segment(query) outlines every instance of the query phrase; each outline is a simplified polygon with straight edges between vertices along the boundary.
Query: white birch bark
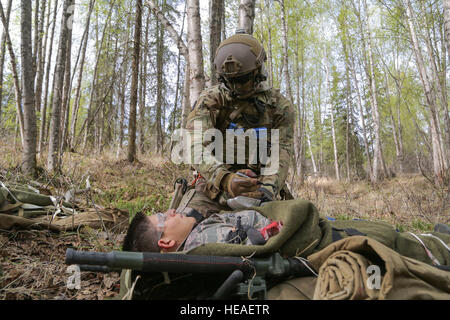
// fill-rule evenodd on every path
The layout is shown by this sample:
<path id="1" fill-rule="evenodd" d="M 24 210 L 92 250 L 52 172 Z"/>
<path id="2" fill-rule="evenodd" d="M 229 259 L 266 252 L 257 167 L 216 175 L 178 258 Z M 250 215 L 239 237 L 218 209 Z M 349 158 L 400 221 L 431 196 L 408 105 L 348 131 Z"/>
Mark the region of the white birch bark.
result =
<path id="1" fill-rule="evenodd" d="M 33 58 L 31 45 L 32 33 L 31 21 L 32 13 L 32 9 L 31 0 L 21 0 L 21 63 L 23 90 L 24 133 L 23 156 L 22 168 L 25 173 L 31 176 L 35 176 L 36 172 L 36 119 L 35 106 Z"/>
<path id="2" fill-rule="evenodd" d="M 189 74 L 190 82 L 190 105 L 193 106 L 205 85 L 204 67 L 203 60 L 202 42 L 201 31 L 201 24 L 199 0 L 187 0 L 187 22 L 188 44 L 189 58 L 190 76 Z"/>
<path id="3" fill-rule="evenodd" d="M 239 11 L 239 29 L 243 29 L 248 34 L 252 35 L 254 30 L 255 7 L 255 0 L 240 0 Z"/>
<path id="4" fill-rule="evenodd" d="M 49 145 L 49 149 L 47 161 L 47 168 L 50 172 L 54 172 L 60 170 L 60 151 L 59 153 L 60 140 L 61 108 L 62 103 L 63 89 L 66 60 L 67 40 L 68 29 L 67 24 L 69 17 L 71 14 L 68 9 L 72 2 L 71 0 L 65 0 L 64 2 L 61 23 L 57 62 L 56 63 L 56 70 L 54 78 L 55 86 L 54 86 L 52 110 L 50 128 Z"/>

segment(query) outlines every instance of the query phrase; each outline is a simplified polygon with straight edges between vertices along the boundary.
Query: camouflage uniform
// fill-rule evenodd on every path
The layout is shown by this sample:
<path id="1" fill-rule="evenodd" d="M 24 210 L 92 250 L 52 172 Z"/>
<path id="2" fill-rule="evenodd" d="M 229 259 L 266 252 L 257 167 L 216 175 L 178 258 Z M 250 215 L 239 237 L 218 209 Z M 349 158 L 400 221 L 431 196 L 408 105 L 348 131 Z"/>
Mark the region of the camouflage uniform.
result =
<path id="1" fill-rule="evenodd" d="M 270 129 L 279 129 L 279 171 L 272 175 L 265 175 L 258 177 L 261 182 L 275 185 L 277 189 L 274 193 L 278 192 L 283 186 L 286 179 L 291 158 L 293 154 L 293 135 L 295 114 L 291 103 L 277 90 L 268 87 L 266 82 L 262 82 L 258 86 L 254 95 L 247 99 L 234 99 L 225 85 L 221 84 L 206 89 L 202 92 L 188 117 L 186 128 L 193 138 L 194 134 L 194 122 L 200 122 L 204 133 L 207 129 L 219 129 L 223 136 L 223 146 L 226 147 L 226 131 L 232 123 L 234 128 L 241 128 L 245 130 L 255 128 L 267 128 L 267 135 L 270 147 Z M 220 184 L 224 176 L 230 172 L 235 172 L 241 169 L 252 169 L 258 176 L 262 167 L 261 163 L 250 164 L 247 153 L 245 155 L 245 164 L 227 164 L 216 161 L 208 163 L 193 164 L 194 168 L 206 179 L 203 192 L 208 198 L 218 201 L 218 196 L 223 194 Z M 192 156 L 197 149 L 202 142 L 194 140 L 191 146 Z M 204 147 L 211 141 L 207 141 L 202 143 Z M 225 150 L 223 153 L 225 161 Z"/>
<path id="2" fill-rule="evenodd" d="M 200 223 L 191 231 L 184 244 L 183 251 L 188 251 L 201 245 L 207 243 L 220 243 L 227 242 L 227 237 L 230 231 L 233 231 L 237 224 L 238 217 L 240 217 L 242 225 L 249 225 L 258 230 L 268 225 L 271 221 L 256 211 L 252 210 L 245 210 L 237 213 L 232 213 L 214 214 Z M 249 238 L 243 240 L 242 244 L 247 245 L 253 245 Z"/>

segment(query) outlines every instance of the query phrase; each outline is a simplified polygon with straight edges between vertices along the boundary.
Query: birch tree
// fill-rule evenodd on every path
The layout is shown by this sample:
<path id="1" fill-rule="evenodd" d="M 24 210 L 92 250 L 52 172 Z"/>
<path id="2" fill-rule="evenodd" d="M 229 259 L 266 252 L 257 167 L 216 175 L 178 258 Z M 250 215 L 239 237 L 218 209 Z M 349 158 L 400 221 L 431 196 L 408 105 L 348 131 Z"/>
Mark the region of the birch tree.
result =
<path id="1" fill-rule="evenodd" d="M 330 111 L 331 119 L 332 141 L 333 145 L 334 163 L 335 170 L 336 180 L 340 180 L 340 173 L 338 159 L 338 153 L 336 139 L 336 132 L 335 125 L 334 112 L 335 114 L 333 103 L 331 96 L 332 92 L 330 84 L 330 71 L 328 65 L 328 61 L 325 61 L 324 66 L 326 74 L 326 83 L 329 95 L 329 97 L 328 101 L 330 105 L 331 109 Z"/>
<path id="2" fill-rule="evenodd" d="M 11 10 L 12 0 L 8 0 L 7 6 L 6 19 L 6 29 L 5 26 L 1 36 L 0 45 L 0 51 L 1 49 L 0 56 L 0 123 L 1 125 L 2 117 L 2 106 L 3 90 L 4 78 L 3 80 L 4 72 L 5 55 L 6 45 L 6 34 L 9 27 L 9 23 Z"/>
<path id="3" fill-rule="evenodd" d="M 45 12 L 47 2 L 42 0 L 40 11 L 38 26 L 37 34 L 35 36 L 37 43 L 35 56 L 36 60 L 36 65 L 35 102 L 35 106 L 36 112 L 40 111 L 41 105 L 42 93 L 42 89 L 44 77 L 45 57 L 45 53 L 46 48 L 45 44 L 46 40 L 43 39 L 45 32 L 44 34 Z M 39 12 L 37 5 L 36 7 L 36 11 Z"/>
<path id="4" fill-rule="evenodd" d="M 255 7 L 255 1 L 257 0 L 240 0 L 239 11 L 239 29 L 243 29 L 246 33 L 252 35 L 254 30 Z"/>
<path id="5" fill-rule="evenodd" d="M 48 55 L 46 60 L 45 81 L 45 88 L 43 93 L 44 95 L 44 101 L 41 106 L 41 120 L 39 134 L 39 141 L 38 148 L 39 152 L 42 152 L 44 143 L 46 139 L 47 134 L 46 133 L 47 111 L 48 99 L 48 95 L 50 79 L 50 73 L 52 63 L 51 59 L 53 50 L 53 43 L 55 31 L 56 23 L 56 19 L 58 4 L 58 0 L 56 0 L 53 10 L 52 22 L 53 22 L 50 38 L 50 43 Z M 51 7 L 51 1 L 49 4 L 49 11 Z M 50 18 L 48 23 L 50 25 Z"/>
<path id="6" fill-rule="evenodd" d="M 423 88 L 424 88 L 426 103 L 429 109 L 430 115 L 430 129 L 432 145 L 433 169 L 436 182 L 441 183 L 444 169 L 444 164 L 441 144 L 440 133 L 438 127 L 438 115 L 437 113 L 435 96 L 428 76 L 424 62 L 422 51 L 416 34 L 412 12 L 411 4 L 409 0 L 403 0 L 403 4 L 405 9 L 406 17 L 416 62 Z"/>
<path id="7" fill-rule="evenodd" d="M 54 79 L 54 86 L 52 110 L 49 137 L 49 148 L 47 162 L 47 169 L 51 172 L 55 172 L 60 170 L 61 159 L 60 150 L 60 143 L 61 113 L 61 109 L 63 94 L 64 79 L 66 62 L 68 26 L 68 21 L 71 13 L 68 9 L 73 4 L 73 0 L 64 0 L 63 10 L 62 14 L 58 50 L 58 54 L 56 64 L 56 69 Z"/>
<path id="8" fill-rule="evenodd" d="M 379 108 L 377 98 L 378 92 L 375 75 L 374 68 L 374 60 L 373 51 L 372 36 L 369 24 L 368 17 L 368 12 L 367 1 L 363 0 L 364 9 L 365 13 L 364 15 L 365 31 L 367 39 L 368 51 L 368 73 L 370 85 L 370 96 L 372 115 L 374 126 L 374 134 L 375 132 L 374 145 L 373 172 L 372 181 L 375 183 L 379 181 L 379 165 L 380 163 L 383 170 L 383 163 L 381 147 L 380 124 L 380 119 Z"/>
<path id="9" fill-rule="evenodd" d="M 224 7 L 224 0 L 210 0 L 210 25 L 209 29 L 210 33 L 210 45 L 209 49 L 210 53 L 210 84 L 214 85 L 218 83 L 217 75 L 214 62 L 215 56 L 216 51 L 221 41 L 222 21 L 221 16 L 222 18 Z"/>
<path id="10" fill-rule="evenodd" d="M 36 119 L 35 108 L 33 58 L 31 45 L 32 33 L 31 21 L 32 13 L 32 7 L 31 0 L 21 0 L 21 66 L 22 72 L 23 94 L 24 128 L 23 160 L 22 164 L 22 168 L 25 173 L 31 176 L 35 176 L 36 172 Z"/>
<path id="11" fill-rule="evenodd" d="M 172 39 L 176 44 L 179 51 L 183 56 L 185 60 L 185 77 L 183 87 L 183 104 L 181 118 L 181 127 L 185 128 L 187 117 L 191 109 L 190 89 L 190 70 L 191 70 L 190 66 L 189 49 L 181 37 L 183 32 L 184 24 L 184 16 L 187 12 L 187 8 L 189 3 L 187 0 L 185 3 L 185 9 L 183 15 L 183 21 L 182 28 L 180 34 L 175 30 L 170 22 L 166 18 L 160 10 L 154 0 L 148 0 L 147 3 L 161 23 L 162 23 Z M 188 31 L 189 29 L 189 23 L 188 25 Z M 195 97 L 194 101 L 197 99 Z"/>
<path id="12" fill-rule="evenodd" d="M 199 0 L 187 0 L 187 27 L 188 41 L 190 80 L 190 105 L 193 106 L 201 92 L 204 88 L 205 84 L 203 57 L 202 44 L 200 11 Z"/>
<path id="13" fill-rule="evenodd" d="M 156 125 L 156 149 L 158 154 L 162 156 L 163 147 L 163 143 L 162 120 L 163 96 L 163 73 L 164 63 L 163 59 L 164 53 L 164 29 L 157 20 L 156 36 L 157 48 L 156 56 L 157 55 L 156 61 L 157 79 L 157 86 L 156 109 L 156 119 L 155 117 Z"/>
<path id="14" fill-rule="evenodd" d="M 446 45 L 447 49 L 448 61 L 450 61 L 450 0 L 443 0 L 444 4 L 444 28 Z"/>
<path id="15" fill-rule="evenodd" d="M 142 24 L 142 0 L 136 0 L 135 28 L 134 35 L 134 47 L 133 52 L 132 71 L 131 94 L 130 99 L 129 122 L 128 149 L 127 156 L 127 160 L 131 163 L 136 160 L 136 114 L 138 94 L 139 65 L 140 57 L 141 30 Z"/>
<path id="16" fill-rule="evenodd" d="M 80 108 L 81 92 L 81 88 L 83 76 L 87 46 L 89 35 L 91 16 L 94 6 L 96 0 L 90 0 L 89 6 L 85 28 L 82 39 L 80 48 L 81 52 L 80 64 L 75 94 L 75 98 L 72 110 L 71 123 L 70 127 L 71 129 L 68 142 L 69 148 L 73 148 L 73 143 L 75 139 L 76 128 L 78 119 L 78 113 Z"/>
<path id="17" fill-rule="evenodd" d="M 16 58 L 10 36 L 9 31 L 9 22 L 8 22 L 3 9 L 3 6 L 0 1 L 0 17 L 4 28 L 6 43 L 10 57 L 11 69 L 12 69 L 14 85 L 15 93 L 17 118 L 18 120 L 21 137 L 22 145 L 24 142 L 24 118 L 21 104 L 22 98 L 21 88 L 20 83 L 19 74 L 17 70 L 17 63 Z"/>

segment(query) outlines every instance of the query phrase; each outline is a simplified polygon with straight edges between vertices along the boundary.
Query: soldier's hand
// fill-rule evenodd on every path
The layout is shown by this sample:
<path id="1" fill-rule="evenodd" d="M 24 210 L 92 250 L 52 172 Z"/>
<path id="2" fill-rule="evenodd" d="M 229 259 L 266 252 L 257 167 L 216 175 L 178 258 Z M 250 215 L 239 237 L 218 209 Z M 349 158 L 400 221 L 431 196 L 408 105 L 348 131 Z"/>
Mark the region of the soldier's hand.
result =
<path id="1" fill-rule="evenodd" d="M 221 183 L 223 190 L 228 193 L 231 197 L 235 197 L 243 194 L 244 193 L 248 193 L 253 192 L 259 189 L 258 180 L 254 178 L 244 177 L 235 173 L 228 173 L 224 178 Z"/>
<path id="2" fill-rule="evenodd" d="M 240 195 L 244 196 L 261 200 L 263 202 L 272 201 L 274 198 L 274 194 L 269 188 L 263 187 L 261 187 L 256 190 L 257 191 L 243 193 Z"/>

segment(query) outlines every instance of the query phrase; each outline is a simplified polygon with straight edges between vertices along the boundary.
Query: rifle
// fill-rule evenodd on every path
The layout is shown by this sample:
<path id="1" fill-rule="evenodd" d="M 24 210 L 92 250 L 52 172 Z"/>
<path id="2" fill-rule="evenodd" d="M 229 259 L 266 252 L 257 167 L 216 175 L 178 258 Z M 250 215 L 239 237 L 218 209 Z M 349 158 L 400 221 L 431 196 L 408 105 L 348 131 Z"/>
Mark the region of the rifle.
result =
<path id="1" fill-rule="evenodd" d="M 106 253 L 77 251 L 69 248 L 66 252 L 65 264 L 70 265 L 79 265 L 80 271 L 107 272 L 117 272 L 123 269 L 129 269 L 143 273 L 154 272 L 188 273 L 201 274 L 228 274 L 228 277 L 212 296 L 212 300 L 224 299 L 232 295 L 236 295 L 242 298 L 255 298 L 266 299 L 267 289 L 266 280 L 275 280 L 279 281 L 292 277 L 304 277 L 316 274 L 305 258 L 283 258 L 278 252 L 266 258 L 252 258 L 192 255 L 171 253 L 135 252 L 113 251 Z"/>

